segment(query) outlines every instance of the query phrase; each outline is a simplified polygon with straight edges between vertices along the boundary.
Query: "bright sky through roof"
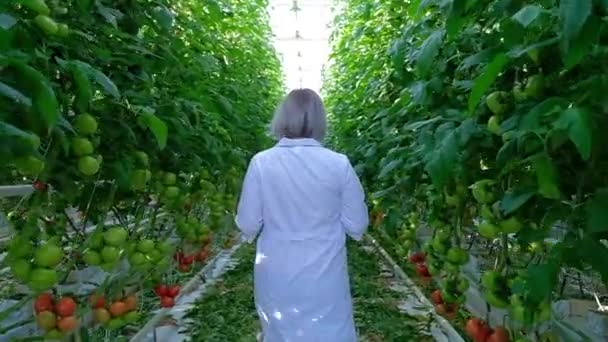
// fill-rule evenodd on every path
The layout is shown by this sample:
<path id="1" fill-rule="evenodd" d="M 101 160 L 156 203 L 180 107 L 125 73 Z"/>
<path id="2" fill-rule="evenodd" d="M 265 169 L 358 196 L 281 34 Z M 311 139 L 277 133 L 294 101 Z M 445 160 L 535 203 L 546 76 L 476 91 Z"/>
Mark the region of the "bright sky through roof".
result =
<path id="1" fill-rule="evenodd" d="M 327 62 L 329 53 L 329 46 L 328 41 L 330 33 L 328 26 L 332 19 L 330 0 L 270 0 L 269 11 L 271 24 L 274 34 L 274 43 L 282 63 L 287 91 L 298 88 L 311 88 L 319 93 L 321 88 L 323 67 Z"/>

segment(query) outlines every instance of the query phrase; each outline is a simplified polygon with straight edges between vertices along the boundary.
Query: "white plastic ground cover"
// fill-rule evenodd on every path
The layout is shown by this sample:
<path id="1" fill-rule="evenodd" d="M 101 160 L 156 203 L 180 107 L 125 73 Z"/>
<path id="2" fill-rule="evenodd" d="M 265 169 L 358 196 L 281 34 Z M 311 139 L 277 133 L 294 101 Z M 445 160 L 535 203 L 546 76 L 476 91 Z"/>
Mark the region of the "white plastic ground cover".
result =
<path id="1" fill-rule="evenodd" d="M 465 341 L 449 322 L 435 311 L 434 307 L 424 294 L 396 263 L 374 238 L 367 236 L 366 238 L 393 269 L 396 276 L 402 280 L 413 295 L 402 304 L 401 309 L 411 314 L 418 314 L 426 316 L 431 315 L 437 324 L 431 327 L 431 332 L 436 341 L 463 342 Z"/>
<path id="2" fill-rule="evenodd" d="M 33 186 L 30 184 L 22 184 L 20 185 L 14 185 L 0 186 L 0 198 L 12 197 L 29 195 L 29 194 L 33 192 L 34 190 Z"/>
<path id="3" fill-rule="evenodd" d="M 239 261 L 233 259 L 233 254 L 241 247 L 242 243 L 237 243 L 232 248 L 224 250 L 219 253 L 213 258 L 183 287 L 174 307 L 156 310 L 154 316 L 141 328 L 139 332 L 130 339 L 130 342 L 175 342 L 186 341 L 189 337 L 181 330 L 186 322 L 185 316 L 187 312 L 193 308 L 194 304 L 199 298 L 203 297 L 211 286 L 226 272 L 234 268 Z M 161 324 L 161 320 L 171 318 L 172 324 Z"/>

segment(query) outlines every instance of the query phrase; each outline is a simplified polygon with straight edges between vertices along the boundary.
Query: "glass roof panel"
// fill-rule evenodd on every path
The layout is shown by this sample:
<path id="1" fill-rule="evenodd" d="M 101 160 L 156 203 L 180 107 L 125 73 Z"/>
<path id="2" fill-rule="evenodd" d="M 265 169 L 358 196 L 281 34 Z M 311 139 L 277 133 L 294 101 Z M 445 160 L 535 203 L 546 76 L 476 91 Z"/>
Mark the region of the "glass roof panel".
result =
<path id="1" fill-rule="evenodd" d="M 329 24 L 333 17 L 330 4 L 332 0 L 270 0 L 269 13 L 273 30 L 275 46 L 282 60 L 287 90 L 299 88 L 310 88 L 319 92 L 322 84 L 322 69 L 327 62 L 329 53 L 328 38 L 330 33 Z"/>

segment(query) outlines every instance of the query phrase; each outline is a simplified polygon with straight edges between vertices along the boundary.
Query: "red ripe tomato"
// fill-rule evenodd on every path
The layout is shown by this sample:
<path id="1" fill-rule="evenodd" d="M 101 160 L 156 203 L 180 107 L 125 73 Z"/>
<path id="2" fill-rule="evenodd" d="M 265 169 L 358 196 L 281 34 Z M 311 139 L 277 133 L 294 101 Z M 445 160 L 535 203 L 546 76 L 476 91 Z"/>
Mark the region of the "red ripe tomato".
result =
<path id="1" fill-rule="evenodd" d="M 190 270 L 190 265 L 182 264 L 181 263 L 178 267 L 180 271 L 186 273 L 184 272 L 189 272 Z"/>
<path id="2" fill-rule="evenodd" d="M 154 291 L 157 296 L 162 297 L 167 296 L 167 290 L 168 290 L 166 286 L 164 285 L 157 285 L 154 290 Z"/>
<path id="3" fill-rule="evenodd" d="M 166 296 L 174 298 L 179 295 L 180 291 L 180 286 L 178 285 L 174 285 L 167 288 Z"/>
<path id="4" fill-rule="evenodd" d="M 161 301 L 160 302 L 162 307 L 164 308 L 173 307 L 175 303 L 174 298 L 166 296 L 165 297 L 161 297 Z"/>
<path id="5" fill-rule="evenodd" d="M 36 299 L 34 303 L 34 308 L 37 314 L 43 311 L 54 311 L 54 307 L 53 298 L 51 294 L 49 293 L 41 293 Z"/>
<path id="6" fill-rule="evenodd" d="M 509 342 L 510 338 L 508 330 L 501 326 L 497 326 L 491 334 L 486 341 L 487 342 Z"/>
<path id="7" fill-rule="evenodd" d="M 40 181 L 35 181 L 33 184 L 34 189 L 39 190 L 37 191 L 45 192 L 47 189 L 47 184 L 44 183 Z"/>
<path id="8" fill-rule="evenodd" d="M 443 299 L 441 294 L 441 290 L 437 289 L 432 293 L 431 297 L 434 304 L 441 304 L 443 303 Z"/>
<path id="9" fill-rule="evenodd" d="M 421 263 L 425 261 L 425 254 L 422 252 L 418 252 L 413 254 L 409 257 L 410 262 L 415 263 Z"/>
<path id="10" fill-rule="evenodd" d="M 57 322 L 57 326 L 60 331 L 63 332 L 68 332 L 72 331 L 78 327 L 79 323 L 78 319 L 77 318 L 73 316 L 68 316 L 70 317 L 65 317 L 61 319 Z"/>
<path id="11" fill-rule="evenodd" d="M 121 316 L 127 312 L 127 308 L 125 303 L 121 301 L 116 301 L 110 305 L 109 310 L 113 317 L 117 317 Z"/>
<path id="12" fill-rule="evenodd" d="M 470 318 L 467 323 L 465 329 L 469 336 L 476 342 L 485 342 L 491 334 L 492 332 L 490 328 L 483 320 L 476 318 Z"/>
<path id="13" fill-rule="evenodd" d="M 129 295 L 122 301 L 125 303 L 126 309 L 127 312 L 132 311 L 136 309 L 138 304 L 137 297 L 134 295 Z"/>
<path id="14" fill-rule="evenodd" d="M 91 294 L 90 300 L 92 308 L 95 309 L 104 308 L 106 304 L 105 298 L 101 295 L 93 294 L 92 296 Z"/>
<path id="15" fill-rule="evenodd" d="M 191 265 L 194 261 L 194 256 L 183 256 L 180 262 L 182 264 L 187 265 Z"/>
<path id="16" fill-rule="evenodd" d="M 416 272 L 419 276 L 424 277 L 430 277 L 431 275 L 428 270 L 427 266 L 423 264 L 420 264 L 416 265 Z"/>
<path id="17" fill-rule="evenodd" d="M 58 315 L 62 317 L 68 317 L 74 315 L 75 312 L 77 307 L 77 304 L 73 298 L 69 297 L 62 297 L 57 303 L 55 308 Z"/>

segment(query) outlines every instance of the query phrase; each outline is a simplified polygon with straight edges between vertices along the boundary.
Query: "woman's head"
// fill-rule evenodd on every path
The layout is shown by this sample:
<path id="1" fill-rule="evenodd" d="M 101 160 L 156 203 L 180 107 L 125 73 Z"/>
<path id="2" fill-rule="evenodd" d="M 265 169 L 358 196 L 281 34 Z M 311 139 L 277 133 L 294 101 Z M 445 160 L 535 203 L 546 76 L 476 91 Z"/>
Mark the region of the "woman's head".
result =
<path id="1" fill-rule="evenodd" d="M 326 112 L 321 98 L 313 91 L 309 89 L 298 89 L 290 92 L 276 112 L 271 125 L 271 131 L 279 139 L 284 137 L 293 139 L 300 138 L 312 138 L 318 141 L 323 141 L 326 131 Z"/>

